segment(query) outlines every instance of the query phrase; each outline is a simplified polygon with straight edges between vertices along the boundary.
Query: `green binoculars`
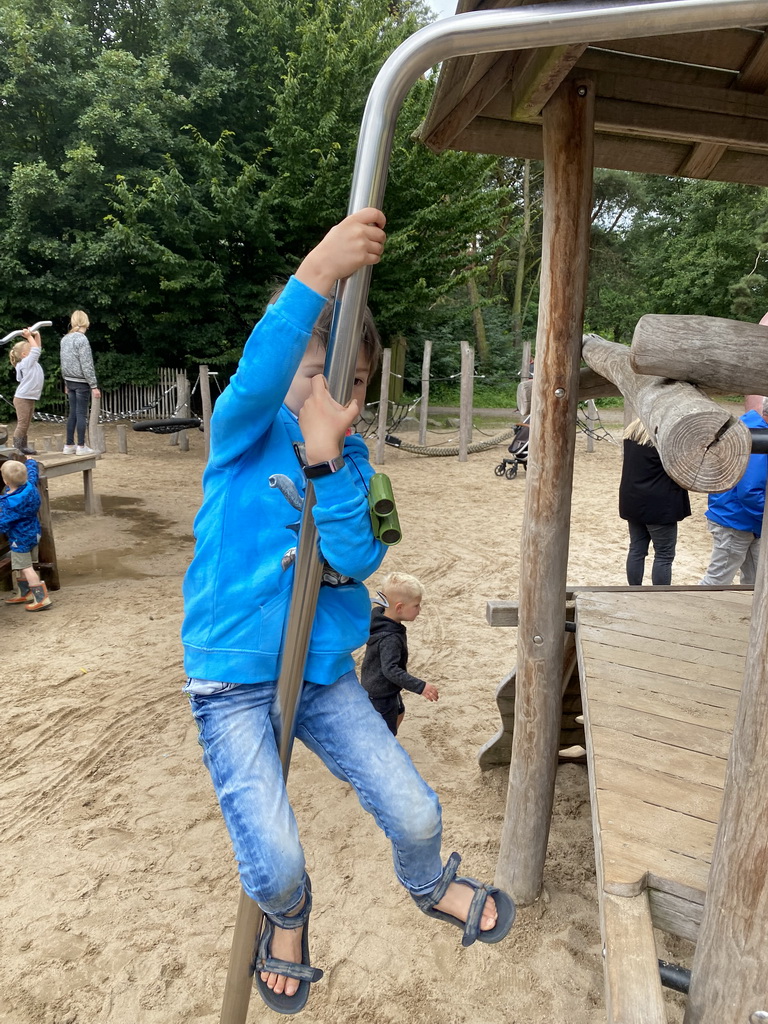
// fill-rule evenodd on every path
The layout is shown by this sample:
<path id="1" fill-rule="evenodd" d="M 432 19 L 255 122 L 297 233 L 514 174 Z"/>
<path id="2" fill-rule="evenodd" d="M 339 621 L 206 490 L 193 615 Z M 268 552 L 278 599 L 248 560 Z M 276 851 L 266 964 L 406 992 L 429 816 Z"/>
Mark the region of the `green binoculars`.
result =
<path id="1" fill-rule="evenodd" d="M 370 479 L 368 499 L 374 535 L 384 544 L 390 546 L 398 543 L 401 539 L 402 535 L 390 479 L 386 474 L 376 473 Z"/>

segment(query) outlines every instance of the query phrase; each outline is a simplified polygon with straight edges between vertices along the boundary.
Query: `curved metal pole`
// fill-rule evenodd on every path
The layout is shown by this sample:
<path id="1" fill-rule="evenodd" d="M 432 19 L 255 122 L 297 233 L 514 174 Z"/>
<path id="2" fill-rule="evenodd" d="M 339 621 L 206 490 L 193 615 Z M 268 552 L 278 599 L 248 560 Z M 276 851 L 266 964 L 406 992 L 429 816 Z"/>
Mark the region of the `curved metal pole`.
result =
<path id="1" fill-rule="evenodd" d="M 545 5 L 457 15 L 424 27 L 400 45 L 384 64 L 371 89 L 362 120 L 348 210 L 349 214 L 369 206 L 382 207 L 396 118 L 408 90 L 421 75 L 441 61 L 463 55 L 573 43 L 758 25 L 765 22 L 765 0 L 668 0 L 637 4 L 606 4 L 584 10 L 578 3 Z M 278 686 L 281 758 L 285 778 L 289 770 L 295 713 L 301 693 L 304 666 L 316 605 L 322 568 L 317 551 L 317 533 L 311 513 L 312 498 L 309 486 L 301 524 L 291 604 Z M 340 402 L 349 401 L 371 271 L 367 266 L 350 277 L 345 285 L 328 350 L 325 369 L 331 394 Z M 262 913 L 257 906 L 242 890 L 220 1020 L 222 1024 L 245 1024 L 252 985 L 252 968 Z"/>

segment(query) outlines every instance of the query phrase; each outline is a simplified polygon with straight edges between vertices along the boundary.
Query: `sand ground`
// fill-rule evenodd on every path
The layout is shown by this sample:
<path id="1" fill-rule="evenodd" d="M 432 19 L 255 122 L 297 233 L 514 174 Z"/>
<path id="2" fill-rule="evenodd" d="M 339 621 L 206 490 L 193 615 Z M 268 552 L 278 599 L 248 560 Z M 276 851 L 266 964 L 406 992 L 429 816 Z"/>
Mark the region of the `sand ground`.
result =
<path id="1" fill-rule="evenodd" d="M 114 432 L 107 428 L 108 451 L 94 472 L 104 515 L 85 516 L 78 476 L 50 481 L 52 512 L 62 583 L 51 611 L 31 617 L 18 607 L 0 607 L 6 722 L 1 758 L 0 879 L 3 913 L 0 965 L 0 1021 L 14 1024 L 212 1024 L 218 1021 L 239 891 L 232 855 L 182 693 L 180 581 L 193 549 L 192 521 L 199 502 L 204 438 L 194 431 L 189 453 L 169 445 L 167 437 L 129 433 L 129 454 L 117 455 Z M 560 767 L 543 894 L 533 906 L 520 909 L 513 935 L 499 946 L 460 947 L 458 931 L 421 916 L 393 879 L 388 845 L 349 790 L 297 744 L 289 783 L 314 884 L 313 959 L 327 974 L 315 988 L 302 1019 L 317 1024 L 497 1024 L 596 1023 L 604 1020 L 602 970 L 586 768 L 572 764 Z M 437 705 L 410 694 L 400 740 L 443 800 L 446 850 L 462 851 L 466 873 L 493 879 L 505 802 L 507 770 L 479 771 L 476 751 L 499 727 L 494 688 L 515 662 L 515 629 L 491 629 L 484 620 L 487 599 L 515 599 L 521 573 L 536 571 L 519 552 L 525 476 L 510 481 L 493 476 L 503 448 L 471 456 L 463 465 L 455 458 L 426 458 L 387 448 L 385 468 L 395 487 L 405 537 L 384 563 L 419 575 L 428 589 L 422 616 L 409 630 L 412 671 L 440 687 Z M 586 585 L 625 583 L 626 526 L 616 515 L 621 447 L 606 438 L 588 454 L 584 434 L 578 434 L 568 582 Z M 696 584 L 706 565 L 710 547 L 703 517 L 705 497 L 692 494 L 693 516 L 681 525 L 673 583 Z M 660 936 L 660 953 L 683 959 L 690 950 Z M 275 1019 L 254 994 L 249 1021 Z M 429 442 L 446 444 L 450 435 L 433 432 Z M 670 995 L 670 1021 L 682 1019 Z"/>

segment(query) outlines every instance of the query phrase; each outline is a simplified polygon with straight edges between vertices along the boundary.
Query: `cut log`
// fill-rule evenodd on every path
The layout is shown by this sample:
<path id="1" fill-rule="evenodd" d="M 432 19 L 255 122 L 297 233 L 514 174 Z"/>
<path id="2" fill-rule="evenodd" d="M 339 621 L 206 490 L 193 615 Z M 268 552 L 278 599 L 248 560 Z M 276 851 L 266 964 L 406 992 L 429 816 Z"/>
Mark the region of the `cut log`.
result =
<path id="1" fill-rule="evenodd" d="M 725 491 L 734 486 L 744 473 L 751 451 L 751 438 L 748 428 L 736 417 L 724 410 L 692 384 L 636 373 L 630 364 L 630 349 L 590 333 L 583 337 L 582 356 L 592 369 L 618 386 L 648 430 L 668 474 L 685 489 L 704 493 Z"/>
<path id="2" fill-rule="evenodd" d="M 757 324 L 721 318 L 695 315 L 662 315 L 648 314 L 639 319 L 634 333 L 631 348 L 630 363 L 635 373 L 660 376 L 697 385 L 709 391 L 724 394 L 768 394 L 768 327 Z"/>
<path id="3" fill-rule="evenodd" d="M 603 397 L 621 397 L 621 391 L 616 385 L 588 367 L 581 367 L 579 372 L 578 401 L 583 402 Z M 533 388 L 533 380 L 529 378 L 519 381 L 516 398 L 518 411 L 524 416 L 530 415 L 531 396 Z"/>

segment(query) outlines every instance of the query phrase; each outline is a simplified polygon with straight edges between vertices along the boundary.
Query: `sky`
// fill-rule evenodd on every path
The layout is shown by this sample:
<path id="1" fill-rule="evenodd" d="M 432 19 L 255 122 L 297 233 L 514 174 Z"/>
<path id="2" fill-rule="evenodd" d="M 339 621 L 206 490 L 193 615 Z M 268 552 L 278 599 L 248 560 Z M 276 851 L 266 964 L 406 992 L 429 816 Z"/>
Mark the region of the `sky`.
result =
<path id="1" fill-rule="evenodd" d="M 428 4 L 438 16 L 438 20 L 441 18 L 454 15 L 458 4 L 458 0 L 427 0 Z"/>

